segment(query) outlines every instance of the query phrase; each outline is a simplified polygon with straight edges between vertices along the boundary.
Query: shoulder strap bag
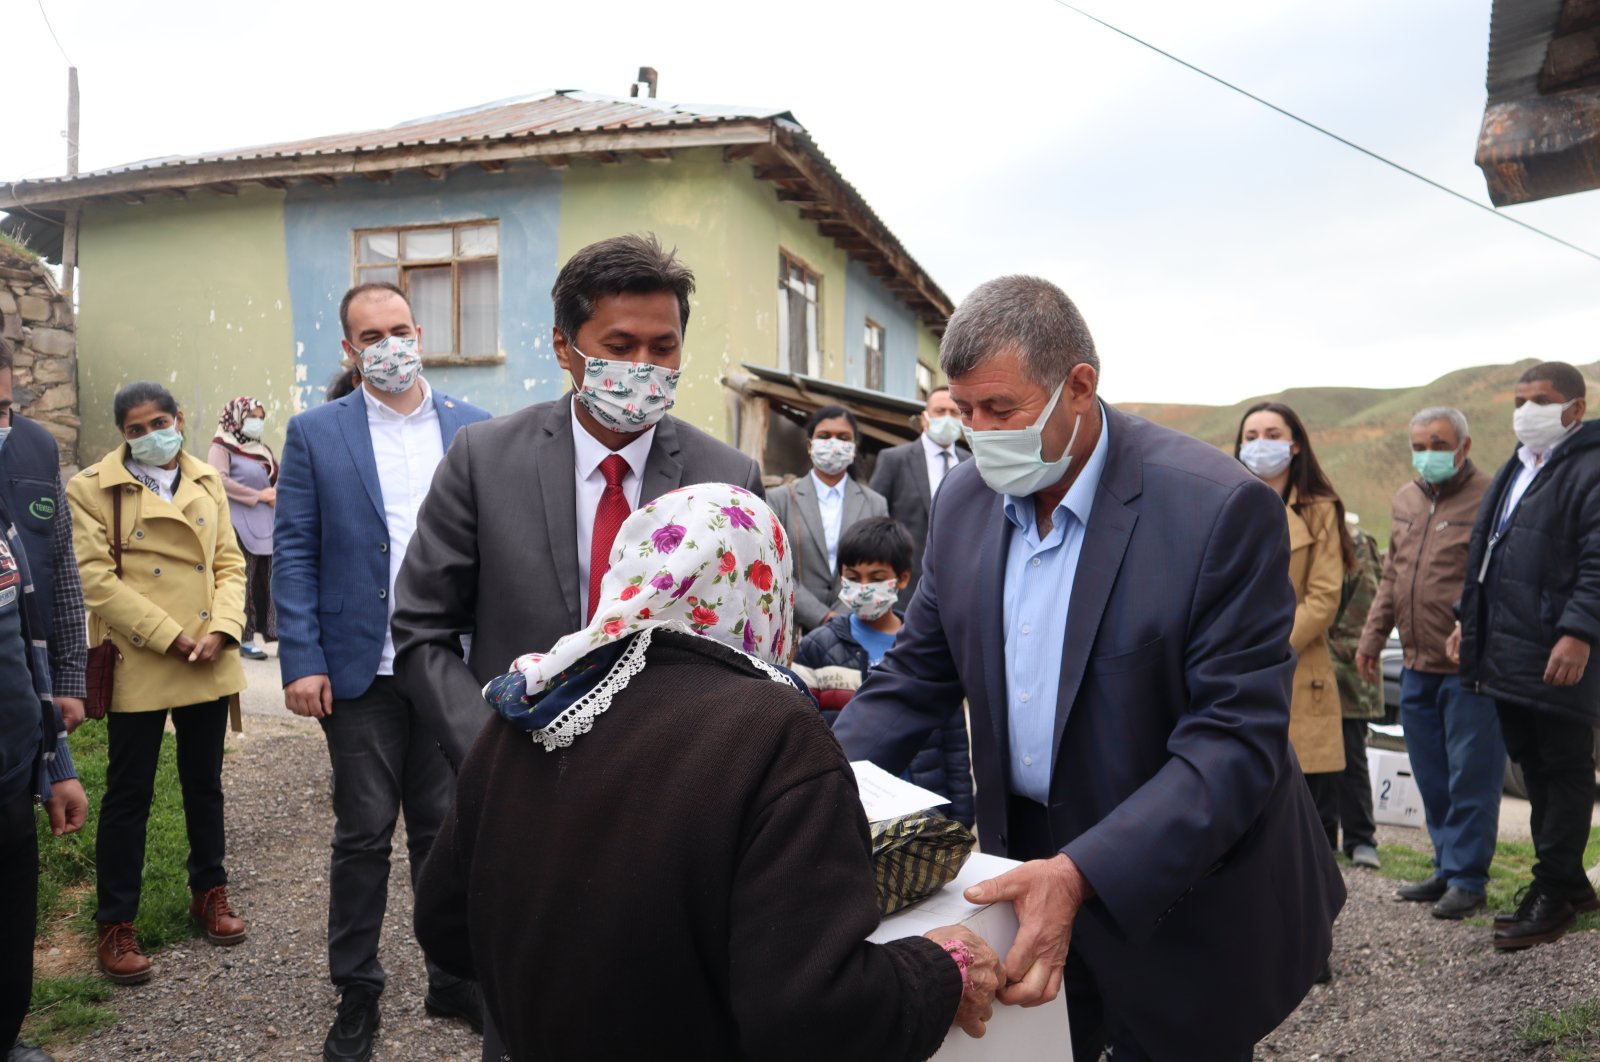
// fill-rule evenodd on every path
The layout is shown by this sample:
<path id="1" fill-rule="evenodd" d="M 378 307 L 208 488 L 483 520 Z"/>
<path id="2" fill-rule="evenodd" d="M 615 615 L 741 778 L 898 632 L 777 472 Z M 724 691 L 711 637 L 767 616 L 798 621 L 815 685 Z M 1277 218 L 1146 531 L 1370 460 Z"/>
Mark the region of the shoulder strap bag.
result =
<path id="1" fill-rule="evenodd" d="M 89 649 L 86 670 L 86 686 L 85 713 L 88 718 L 103 719 L 111 707 L 114 685 L 114 668 L 120 657 L 120 653 L 112 641 L 108 633 L 101 643 Z M 115 574 L 120 579 L 122 572 L 122 543 L 121 492 L 116 488 L 108 488 L 113 508 L 113 533 L 111 544 Z"/>

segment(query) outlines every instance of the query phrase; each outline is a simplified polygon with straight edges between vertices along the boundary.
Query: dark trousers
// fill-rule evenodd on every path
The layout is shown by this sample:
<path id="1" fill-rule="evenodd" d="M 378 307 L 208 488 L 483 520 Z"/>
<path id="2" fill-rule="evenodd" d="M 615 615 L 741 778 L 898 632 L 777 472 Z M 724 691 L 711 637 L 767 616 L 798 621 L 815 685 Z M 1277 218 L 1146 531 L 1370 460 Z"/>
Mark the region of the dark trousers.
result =
<path id="1" fill-rule="evenodd" d="M 1096 1062 L 1104 1052 L 1115 1062 L 1145 1062 L 1151 1057 L 1139 1047 L 1130 1028 L 1114 1013 L 1107 1010 L 1091 971 L 1076 946 L 1068 951 L 1062 985 L 1069 1014 L 1074 1062 Z M 1054 842 L 1046 808 L 1030 799 L 1013 795 L 1009 804 L 1008 847 L 1010 858 L 1022 860 L 1052 858 L 1061 850 Z M 1247 1061 L 1253 1053 L 1246 1049 L 1239 1057 Z"/>
<path id="2" fill-rule="evenodd" d="M 1358 844 L 1375 846 L 1375 825 L 1373 817 L 1371 787 L 1366 754 L 1366 720 L 1342 719 L 1345 766 L 1343 772 L 1307 775 L 1319 817 L 1332 848 L 1340 850 L 1339 831 L 1343 828 L 1342 849 L 1348 856 Z"/>
<path id="3" fill-rule="evenodd" d="M 133 921 L 138 911 L 146 844 L 146 831 L 168 710 L 112 712 L 107 715 L 108 761 L 105 792 L 101 802 L 96 847 L 99 922 Z M 190 852 L 187 862 L 189 888 L 198 891 L 225 884 L 224 800 L 221 779 L 224 738 L 228 720 L 228 698 L 169 710 L 176 733 L 176 760 Z"/>
<path id="4" fill-rule="evenodd" d="M 337 987 L 360 983 L 381 992 L 387 976 L 378 959 L 379 939 L 387 901 L 392 836 L 400 811 L 404 811 L 413 890 L 452 799 L 455 779 L 446 760 L 392 676 L 379 676 L 361 697 L 334 701 L 332 712 L 321 720 L 333 770 L 334 829 L 330 873 L 328 936 L 330 978 Z M 430 983 L 456 981 L 429 963 Z"/>
<path id="5" fill-rule="evenodd" d="M 1590 723 L 1500 700 L 1497 707 L 1507 752 L 1522 768 L 1531 807 L 1531 828 L 1537 857 L 1532 873 L 1536 887 L 1562 897 L 1584 894 L 1588 886 L 1583 860 L 1595 798 L 1594 732 Z"/>
<path id="6" fill-rule="evenodd" d="M 246 560 L 246 588 L 244 641 L 250 642 L 258 632 L 267 641 L 277 640 L 275 611 L 271 595 L 272 554 L 255 554 L 246 549 L 241 538 L 238 542 Z"/>
<path id="7" fill-rule="evenodd" d="M 33 950 L 36 928 L 39 861 L 32 797 L 24 791 L 0 800 L 0 1051 L 8 1051 L 16 1039 L 30 1004 L 33 968 Z"/>

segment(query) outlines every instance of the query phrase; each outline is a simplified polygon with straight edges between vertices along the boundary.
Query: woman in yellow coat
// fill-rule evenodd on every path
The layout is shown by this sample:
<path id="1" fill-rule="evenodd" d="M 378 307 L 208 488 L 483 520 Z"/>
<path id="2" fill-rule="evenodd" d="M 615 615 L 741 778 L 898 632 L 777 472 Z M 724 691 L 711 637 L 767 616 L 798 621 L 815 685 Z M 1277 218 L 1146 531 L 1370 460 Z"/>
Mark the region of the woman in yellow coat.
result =
<path id="1" fill-rule="evenodd" d="M 169 712 L 176 732 L 177 758 L 190 851 L 191 912 L 215 944 L 233 944 L 245 938 L 246 926 L 232 911 L 227 898 L 221 769 L 229 698 L 245 686 L 237 649 L 244 622 L 245 564 L 232 529 L 223 482 L 214 467 L 182 451 L 183 416 L 170 392 L 156 383 L 126 384 L 114 398 L 114 413 L 125 442 L 68 484 L 75 547 L 90 621 L 90 644 L 109 638 L 119 653 L 108 725 L 108 767 L 96 841 L 98 958 L 103 973 L 116 983 L 135 983 L 150 978 L 150 960 L 140 952 L 132 927 L 139 903 L 146 831 L 163 733 Z M 120 510 L 121 574 L 111 547 Z"/>
<path id="2" fill-rule="evenodd" d="M 1289 642 L 1298 656 L 1290 718 L 1289 737 L 1314 795 L 1323 787 L 1336 786 L 1344 764 L 1340 697 L 1326 637 L 1337 616 L 1345 573 L 1354 567 L 1354 548 L 1345 523 L 1343 505 L 1316 459 L 1303 423 L 1289 406 L 1274 402 L 1261 402 L 1246 411 L 1236 439 L 1236 456 L 1259 478 L 1277 490 L 1284 499 L 1289 529 L 1289 577 L 1296 592 L 1297 606 Z M 1336 849 L 1336 823 L 1329 844 Z"/>

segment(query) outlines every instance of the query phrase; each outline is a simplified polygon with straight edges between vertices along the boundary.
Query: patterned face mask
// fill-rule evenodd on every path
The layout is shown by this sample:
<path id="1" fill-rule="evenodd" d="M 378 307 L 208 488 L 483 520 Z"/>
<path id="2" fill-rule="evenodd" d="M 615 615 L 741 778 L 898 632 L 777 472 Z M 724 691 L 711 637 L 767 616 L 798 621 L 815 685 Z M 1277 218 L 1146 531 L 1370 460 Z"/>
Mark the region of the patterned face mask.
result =
<path id="1" fill-rule="evenodd" d="M 854 461 L 856 450 L 854 442 L 833 438 L 818 438 L 809 443 L 812 462 L 815 468 L 827 475 L 836 475 L 848 469 Z"/>
<path id="2" fill-rule="evenodd" d="M 391 394 L 399 394 L 409 390 L 419 374 L 421 367 L 421 356 L 416 338 L 411 337 L 388 336 L 362 350 L 359 355 L 362 377 L 380 391 Z"/>
<path id="3" fill-rule="evenodd" d="M 890 580 L 866 583 L 842 580 L 840 585 L 839 600 L 845 607 L 865 621 L 874 621 L 889 611 L 898 598 L 897 580 Z"/>
<path id="4" fill-rule="evenodd" d="M 573 345 L 572 350 L 583 360 L 583 377 L 576 394 L 578 400 L 604 426 L 616 431 L 632 433 L 643 431 L 659 422 L 675 404 L 675 391 L 682 371 L 658 365 L 587 357 Z"/>

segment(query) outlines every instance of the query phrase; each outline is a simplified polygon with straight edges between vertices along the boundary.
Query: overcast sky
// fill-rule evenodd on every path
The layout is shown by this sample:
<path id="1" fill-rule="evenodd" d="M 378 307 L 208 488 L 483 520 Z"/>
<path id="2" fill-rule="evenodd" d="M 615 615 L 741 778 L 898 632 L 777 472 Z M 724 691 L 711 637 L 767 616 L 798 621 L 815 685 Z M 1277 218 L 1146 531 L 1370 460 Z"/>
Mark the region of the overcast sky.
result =
<path id="1" fill-rule="evenodd" d="M 267 7 L 194 0 L 42 0 L 63 46 L 81 71 L 83 168 L 383 125 L 543 89 L 578 88 L 624 95 L 639 65 L 658 67 L 662 99 L 787 107 L 954 300 L 999 273 L 1034 272 L 1060 283 L 1080 304 L 1097 338 L 1109 399 L 1224 403 L 1293 385 L 1417 385 L 1455 368 L 1532 356 L 1600 360 L 1600 263 L 1515 228 L 1354 153 L 1117 36 L 1049 0 L 635 3 L 510 5 L 485 2 L 363 4 L 285 0 Z M 1336 5 L 1257 0 L 1081 0 L 1080 7 L 1485 203 L 1488 197 L 1473 158 L 1483 101 L 1490 0 L 1346 0 Z M 6 0 L 8 94 L 27 84 L 37 106 L 8 99 L 0 180 L 62 172 L 66 67 L 33 0 Z M 1515 216 L 1600 252 L 1600 191 L 1509 209 Z"/>

